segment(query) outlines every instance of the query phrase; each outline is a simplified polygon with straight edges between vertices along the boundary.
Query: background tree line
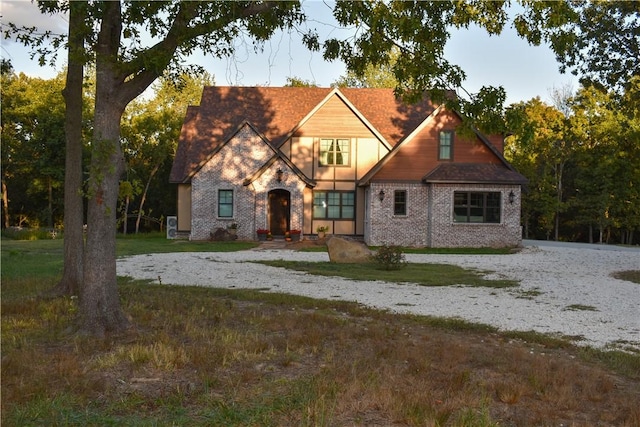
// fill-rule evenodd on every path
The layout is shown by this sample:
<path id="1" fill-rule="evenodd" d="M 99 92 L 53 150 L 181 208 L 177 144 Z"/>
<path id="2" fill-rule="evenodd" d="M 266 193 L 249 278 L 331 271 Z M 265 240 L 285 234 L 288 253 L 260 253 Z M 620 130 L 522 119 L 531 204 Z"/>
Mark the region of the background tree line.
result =
<path id="1" fill-rule="evenodd" d="M 65 85 L 65 72 L 52 79 L 33 78 L 14 71 L 6 62 L 1 74 L 2 130 L 2 227 L 25 227 L 63 230 L 63 219 L 65 151 L 64 118 L 65 106 L 62 91 Z M 118 208 L 118 230 L 123 233 L 160 230 L 166 216 L 175 214 L 175 187 L 167 183 L 183 119 L 188 105 L 198 105 L 204 85 L 213 85 L 213 78 L 207 73 L 160 79 L 152 88 L 152 94 L 130 104 L 123 115 L 121 140 L 126 166 L 120 185 L 120 196 Z M 83 164 L 88 164 L 92 126 L 95 73 L 89 73 L 85 80 L 83 123 Z M 85 166 L 85 181 L 88 173 Z"/>
<path id="2" fill-rule="evenodd" d="M 505 145 L 505 157 L 530 180 L 522 199 L 523 237 L 528 238 L 632 244 L 637 244 L 640 238 L 640 119 L 637 114 L 640 95 L 640 78 L 634 77 L 620 95 L 597 85 L 583 87 L 574 93 L 568 88 L 555 89 L 551 94 L 552 106 L 537 98 L 507 106 L 504 116 L 505 127 L 509 133 Z M 8 68 L 2 75 L 2 147 L 3 227 L 17 226 L 61 228 L 63 211 L 64 141 L 64 103 L 61 93 L 64 83 L 64 74 L 49 80 L 27 77 Z M 153 86 L 153 94 L 130 103 L 123 117 L 121 141 L 126 165 L 125 173 L 121 181 L 118 211 L 118 231 L 127 233 L 162 229 L 165 217 L 175 213 L 175 188 L 167 182 L 187 105 L 198 105 L 203 86 L 215 84 L 211 75 L 204 73 L 192 76 L 184 75 L 175 80 L 167 76 Z M 360 78 L 350 73 L 335 82 L 336 86 L 367 87 L 394 87 L 395 81 L 389 70 L 369 66 Z M 92 111 L 87 111 L 84 122 L 85 150 L 88 154 Z M 91 72 L 85 83 L 86 107 L 91 106 L 93 79 Z M 313 82 L 291 77 L 287 81 L 289 86 L 314 86 Z"/>
<path id="3" fill-rule="evenodd" d="M 640 77 L 635 76 L 620 94 L 598 85 L 583 86 L 574 95 L 562 90 L 553 92 L 554 105 L 545 104 L 539 98 L 509 106 L 506 110 L 506 123 L 512 134 L 506 138 L 505 157 L 530 180 L 522 199 L 522 221 L 524 238 L 530 238 L 608 243 L 635 244 L 639 243 L 640 219 L 640 130 L 639 101 Z"/>

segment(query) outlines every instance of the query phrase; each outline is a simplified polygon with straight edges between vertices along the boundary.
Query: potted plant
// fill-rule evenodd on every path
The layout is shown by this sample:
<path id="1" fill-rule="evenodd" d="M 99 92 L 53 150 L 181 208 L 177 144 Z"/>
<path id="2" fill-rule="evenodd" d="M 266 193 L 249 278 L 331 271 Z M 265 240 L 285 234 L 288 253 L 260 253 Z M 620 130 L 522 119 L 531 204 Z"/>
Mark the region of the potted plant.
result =
<path id="1" fill-rule="evenodd" d="M 324 238 L 326 234 L 329 230 L 329 226 L 318 226 L 316 230 L 318 234 L 318 238 L 322 239 L 323 238 Z"/>
<path id="2" fill-rule="evenodd" d="M 289 231 L 288 231 L 286 232 L 285 233 L 285 241 L 289 241 L 288 242 L 292 240 L 291 237 L 291 235 Z"/>
<path id="3" fill-rule="evenodd" d="M 259 229 L 257 230 L 258 240 L 261 241 L 266 241 L 267 239 L 267 237 L 270 233 L 271 232 L 267 229 Z"/>
<path id="4" fill-rule="evenodd" d="M 301 230 L 293 229 L 295 230 L 290 230 L 289 233 L 292 241 L 299 241 L 301 236 Z"/>
<path id="5" fill-rule="evenodd" d="M 238 224 L 234 222 L 235 223 L 231 223 L 227 228 L 227 230 L 231 235 L 235 235 L 237 234 Z"/>

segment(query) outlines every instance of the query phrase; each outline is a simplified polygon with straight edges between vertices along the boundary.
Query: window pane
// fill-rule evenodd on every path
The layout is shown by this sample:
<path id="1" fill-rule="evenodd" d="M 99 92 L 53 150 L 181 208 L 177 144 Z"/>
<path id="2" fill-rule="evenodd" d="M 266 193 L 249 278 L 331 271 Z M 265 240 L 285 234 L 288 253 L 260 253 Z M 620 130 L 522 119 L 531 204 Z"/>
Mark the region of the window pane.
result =
<path id="1" fill-rule="evenodd" d="M 321 165 L 348 165 L 350 158 L 350 139 L 320 139 L 320 147 L 319 160 Z"/>
<path id="2" fill-rule="evenodd" d="M 349 161 L 349 157 L 350 145 L 348 139 L 341 139 L 337 141 L 336 148 L 336 160 L 335 165 L 348 165 Z"/>
<path id="3" fill-rule="evenodd" d="M 350 192 L 344 192 L 346 193 L 342 193 L 342 204 L 345 205 L 353 206 L 354 204 L 354 193 Z"/>
<path id="4" fill-rule="evenodd" d="M 326 208 L 321 205 L 320 206 L 316 205 L 314 205 L 313 210 L 313 214 L 314 218 L 326 218 Z"/>
<path id="5" fill-rule="evenodd" d="M 329 206 L 339 206 L 340 204 L 340 193 L 336 192 L 329 192 L 327 195 L 327 202 Z"/>
<path id="6" fill-rule="evenodd" d="M 454 210 L 454 221 L 457 222 L 468 222 L 467 209 L 466 207 L 455 207 Z"/>
<path id="7" fill-rule="evenodd" d="M 233 217 L 233 190 L 218 190 L 218 217 Z"/>
<path id="8" fill-rule="evenodd" d="M 340 206 L 329 206 L 327 209 L 327 217 L 335 219 L 340 218 Z"/>
<path id="9" fill-rule="evenodd" d="M 394 194 L 394 215 L 406 215 L 406 191 L 395 191 Z"/>
<path id="10" fill-rule="evenodd" d="M 337 191 L 319 191 L 314 193 L 314 199 L 313 214 L 314 218 L 347 219 L 353 219 L 355 216 L 355 192 Z"/>
<path id="11" fill-rule="evenodd" d="M 232 217 L 233 215 L 232 205 L 225 205 L 221 204 L 219 207 L 219 217 Z"/>
<path id="12" fill-rule="evenodd" d="M 454 222 L 481 223 L 500 223 L 501 207 L 501 193 L 497 192 L 454 192 L 454 203 L 453 218 Z"/>
<path id="13" fill-rule="evenodd" d="M 449 131 L 441 131 L 439 135 L 439 159 L 444 160 L 451 160 L 451 152 L 453 137 L 453 133 Z"/>
<path id="14" fill-rule="evenodd" d="M 327 213 L 326 212 L 326 208 L 327 204 L 326 201 L 327 193 L 323 191 L 314 192 L 313 211 L 313 216 L 316 218 L 326 218 Z"/>
<path id="15" fill-rule="evenodd" d="M 345 219 L 353 219 L 354 217 L 354 208 L 350 206 L 345 206 L 347 207 L 343 207 L 342 212 L 342 218 Z"/>
<path id="16" fill-rule="evenodd" d="M 221 190 L 219 191 L 220 203 L 226 204 L 231 203 L 232 203 L 233 199 L 233 194 L 231 190 Z"/>
<path id="17" fill-rule="evenodd" d="M 320 155 L 319 160 L 321 165 L 329 165 L 333 159 L 333 155 L 330 155 L 330 148 L 333 142 L 333 139 L 321 139 L 320 144 Z"/>
<path id="18" fill-rule="evenodd" d="M 483 193 L 470 193 L 469 202 L 469 206 L 476 207 L 482 207 L 483 205 L 484 197 Z"/>

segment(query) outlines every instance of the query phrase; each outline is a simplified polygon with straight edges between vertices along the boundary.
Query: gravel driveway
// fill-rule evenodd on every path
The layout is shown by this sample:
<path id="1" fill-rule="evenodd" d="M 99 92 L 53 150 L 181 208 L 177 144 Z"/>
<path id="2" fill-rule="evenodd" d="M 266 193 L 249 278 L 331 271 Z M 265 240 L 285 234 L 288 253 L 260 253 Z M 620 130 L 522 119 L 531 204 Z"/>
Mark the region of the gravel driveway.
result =
<path id="1" fill-rule="evenodd" d="M 300 295 L 323 299 L 355 301 L 368 306 L 406 313 L 458 318 L 491 325 L 503 330 L 534 331 L 575 337 L 578 344 L 599 347 L 613 346 L 640 349 L 640 284 L 611 278 L 611 272 L 626 270 L 640 270 L 640 249 L 617 250 L 613 247 L 589 245 L 567 247 L 526 242 L 527 246 L 520 253 L 509 255 L 405 255 L 409 262 L 444 263 L 494 272 L 490 276 L 520 280 L 520 287 L 501 289 L 458 286 L 442 287 L 427 287 L 410 284 L 347 280 L 342 278 L 322 277 L 256 264 L 248 261 L 281 259 L 307 261 L 328 261 L 328 254 L 285 250 L 253 250 L 229 253 L 181 253 L 141 255 L 118 259 L 118 275 L 176 285 L 193 285 L 226 288 L 246 288 Z"/>

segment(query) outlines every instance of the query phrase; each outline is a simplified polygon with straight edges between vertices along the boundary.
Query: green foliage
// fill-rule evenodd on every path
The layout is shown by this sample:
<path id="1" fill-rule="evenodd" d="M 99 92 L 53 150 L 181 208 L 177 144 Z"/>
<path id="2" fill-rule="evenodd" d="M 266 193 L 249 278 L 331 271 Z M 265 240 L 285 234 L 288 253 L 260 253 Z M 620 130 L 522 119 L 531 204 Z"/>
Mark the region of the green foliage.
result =
<path id="1" fill-rule="evenodd" d="M 309 80 L 305 80 L 297 77 L 287 77 L 285 87 L 317 87 L 317 84 L 314 82 Z"/>
<path id="2" fill-rule="evenodd" d="M 133 214 L 138 214 L 136 232 L 140 231 L 140 218 L 144 212 L 159 219 L 175 213 L 175 189 L 166 184 L 187 107 L 198 104 L 202 93 L 202 87 L 215 84 L 213 78 L 207 73 L 183 74 L 174 77 L 166 73 L 153 87 L 155 95 L 151 98 L 132 102 L 123 115 L 121 144 L 126 164 L 127 181 L 121 181 L 121 186 L 132 187 L 129 192 L 121 193 L 121 197 L 129 196 Z M 123 216 L 120 221 L 124 221 L 124 216 L 130 213 L 121 209 Z"/>
<path id="3" fill-rule="evenodd" d="M 407 265 L 406 259 L 401 247 L 392 245 L 383 245 L 376 250 L 371 256 L 372 261 L 377 264 L 379 268 L 386 270 L 399 270 Z"/>
<path id="4" fill-rule="evenodd" d="M 637 142 L 640 135 L 640 117 L 637 113 L 638 78 L 634 78 L 622 96 L 595 86 L 585 86 L 571 96 L 564 96 L 564 100 L 556 106 L 547 105 L 536 99 L 511 106 L 505 114 L 513 135 L 506 139 L 505 156 L 529 180 L 528 191 L 523 193 L 522 211 L 525 236 L 540 238 L 561 238 L 574 239 L 578 236 L 585 240 L 606 242 L 615 239 L 619 242 L 629 244 L 640 226 L 640 146 Z"/>
<path id="5" fill-rule="evenodd" d="M 29 77 L 23 74 L 2 74 L 1 94 L 2 112 L 1 118 L 2 140 L 2 179 L 7 191 L 9 202 L 9 225 L 23 225 L 38 226 L 39 221 L 50 227 L 62 219 L 62 187 L 64 175 L 64 103 L 61 93 L 64 83 L 61 75 L 49 80 Z"/>

